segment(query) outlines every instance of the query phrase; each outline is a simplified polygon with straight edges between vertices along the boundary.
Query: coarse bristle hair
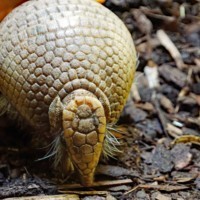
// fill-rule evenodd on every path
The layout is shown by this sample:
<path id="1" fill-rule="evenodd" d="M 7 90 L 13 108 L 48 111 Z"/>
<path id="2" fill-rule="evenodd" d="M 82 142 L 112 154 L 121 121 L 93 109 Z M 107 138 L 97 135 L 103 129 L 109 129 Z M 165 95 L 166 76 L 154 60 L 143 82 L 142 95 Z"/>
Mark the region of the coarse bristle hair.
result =
<path id="1" fill-rule="evenodd" d="M 109 157 L 114 158 L 119 154 L 123 152 L 118 148 L 122 145 L 121 144 L 118 139 L 114 136 L 115 135 L 111 133 L 114 132 L 112 131 L 120 133 L 122 131 L 119 131 L 116 127 L 116 125 L 110 124 L 108 124 L 106 128 L 105 140 L 104 141 L 103 146 L 103 150 L 102 154 L 103 158 L 108 159 Z"/>
<path id="2" fill-rule="evenodd" d="M 68 153 L 67 150 L 66 144 L 63 138 L 63 133 L 61 132 L 52 142 L 51 144 L 44 148 L 49 148 L 49 149 L 46 155 L 38 160 L 43 160 L 48 158 L 52 158 L 53 160 L 53 168 L 55 169 L 59 169 L 63 164 L 63 162 L 67 164 L 64 166 L 68 169 L 65 171 L 72 171 L 74 167 L 71 161 Z M 101 159 L 106 160 L 110 157 L 113 158 L 115 158 L 119 153 L 120 155 L 121 151 L 119 148 L 121 144 L 118 140 L 112 133 L 112 131 L 119 132 L 121 133 L 121 131 L 117 130 L 116 126 L 109 124 L 106 129 L 105 138 L 103 144 Z"/>

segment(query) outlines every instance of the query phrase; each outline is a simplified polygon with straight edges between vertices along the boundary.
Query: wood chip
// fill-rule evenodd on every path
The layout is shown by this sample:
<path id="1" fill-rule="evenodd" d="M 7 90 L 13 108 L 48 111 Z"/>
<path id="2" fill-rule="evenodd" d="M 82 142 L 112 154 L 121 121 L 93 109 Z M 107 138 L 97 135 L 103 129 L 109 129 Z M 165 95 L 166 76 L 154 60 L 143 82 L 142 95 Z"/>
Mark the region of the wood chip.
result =
<path id="1" fill-rule="evenodd" d="M 130 176 L 132 175 L 133 177 L 134 173 L 135 172 L 131 172 L 133 171 L 117 166 L 109 165 L 98 165 L 97 170 L 96 168 L 96 173 L 99 174 L 103 174 L 108 176 L 117 177 L 123 176 L 126 175 Z M 136 174 L 137 176 L 139 175 L 137 174 Z"/>
<path id="2" fill-rule="evenodd" d="M 90 186 L 90 188 L 98 187 L 107 186 L 121 185 L 126 184 L 130 184 L 134 182 L 130 179 L 124 179 L 122 180 L 118 180 L 102 181 L 94 182 L 93 185 Z M 60 185 L 59 188 L 59 189 L 63 189 L 67 190 L 68 189 L 72 189 L 85 188 L 85 187 L 79 184 L 62 184 L 64 185 Z"/>
<path id="3" fill-rule="evenodd" d="M 137 84 L 132 84 L 132 85 L 130 93 L 130 97 L 136 101 L 134 102 L 140 102 L 141 100 L 140 93 L 139 95 L 138 89 L 136 85 Z"/>
<path id="4" fill-rule="evenodd" d="M 154 107 L 151 103 L 147 102 L 143 103 L 135 103 L 135 107 L 138 108 L 139 108 L 145 111 L 152 112 L 152 113 L 155 112 L 155 108 Z"/>
<path id="5" fill-rule="evenodd" d="M 183 132 L 180 128 L 176 127 L 169 123 L 167 123 L 167 130 L 168 134 L 174 138 L 177 138 L 181 136 L 182 134 L 183 136 Z"/>
<path id="6" fill-rule="evenodd" d="M 186 173 L 190 175 L 189 176 L 183 177 L 175 177 L 172 179 L 178 183 L 185 183 L 190 182 L 197 178 L 198 177 L 198 173 L 193 174 L 191 173 Z"/>
<path id="7" fill-rule="evenodd" d="M 169 65 L 164 64 L 164 65 L 159 66 L 158 70 L 161 77 L 163 77 L 168 83 L 172 83 L 176 86 L 180 88 L 184 88 L 186 84 L 187 80 L 187 77 L 185 73 L 184 73 L 180 70 Z"/>
<path id="8" fill-rule="evenodd" d="M 159 193 L 156 197 L 156 200 L 171 200 L 171 197 L 168 197 L 164 195 Z"/>
<path id="9" fill-rule="evenodd" d="M 161 106 L 169 113 L 171 114 L 174 113 L 175 110 L 173 105 L 171 101 L 170 102 L 170 98 L 169 100 L 166 96 L 162 95 L 160 95 L 159 98 Z"/>
<path id="10" fill-rule="evenodd" d="M 143 34 L 149 35 L 151 33 L 153 26 L 151 21 L 138 9 L 133 9 L 132 13 L 137 23 L 138 27 Z"/>
<path id="11" fill-rule="evenodd" d="M 145 74 L 147 78 L 148 82 L 150 88 L 158 88 L 159 86 L 158 73 L 158 69 L 156 65 L 152 66 L 147 65 L 144 69 Z"/>
<path id="12" fill-rule="evenodd" d="M 153 190 L 151 189 L 157 190 L 169 192 L 171 192 L 183 190 L 189 189 L 189 187 L 182 185 L 169 185 L 167 184 L 161 185 L 145 184 L 141 184 L 128 191 L 123 194 L 126 195 L 138 189 L 146 189 L 151 190 L 149 189 Z"/>
<path id="13" fill-rule="evenodd" d="M 200 145 L 200 136 L 188 135 L 185 135 L 181 136 L 177 138 L 173 141 L 173 144 L 182 143 L 190 143 Z"/>
<path id="14" fill-rule="evenodd" d="M 159 119 L 161 123 L 164 133 L 168 136 L 167 127 L 167 120 L 163 112 L 160 107 L 160 104 L 158 98 L 158 94 L 156 92 L 155 90 L 152 96 L 152 101 L 155 107 L 158 114 Z"/>
<path id="15" fill-rule="evenodd" d="M 61 195 L 51 195 L 37 196 L 21 197 L 6 198 L 3 200 L 31 200 L 29 199 L 34 200 L 80 200 L 79 196 L 78 195 L 70 194 L 63 194 Z"/>
<path id="16" fill-rule="evenodd" d="M 157 36 L 160 41 L 160 42 L 169 52 L 172 57 L 175 61 L 177 66 L 179 69 L 183 69 L 185 66 L 184 62 L 183 61 L 180 53 L 175 45 L 169 37 L 164 30 L 158 30 L 157 32 Z"/>

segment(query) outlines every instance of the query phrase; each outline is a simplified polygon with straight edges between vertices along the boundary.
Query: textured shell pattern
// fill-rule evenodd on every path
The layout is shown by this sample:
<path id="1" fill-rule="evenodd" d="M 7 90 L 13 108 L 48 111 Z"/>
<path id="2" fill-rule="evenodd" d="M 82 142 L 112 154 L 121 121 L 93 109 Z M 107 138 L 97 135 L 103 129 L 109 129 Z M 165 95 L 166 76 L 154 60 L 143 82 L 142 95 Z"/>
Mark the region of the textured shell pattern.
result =
<path id="1" fill-rule="evenodd" d="M 122 22 L 111 12 L 106 8 L 94 1 L 90 0 L 32 0 L 17 8 L 7 16 L 0 25 L 0 90 L 9 102 L 27 122 L 37 128 L 44 127 L 49 127 L 48 109 L 51 103 L 57 95 L 62 100 L 69 94 L 77 89 L 84 89 L 91 92 L 102 102 L 105 107 L 109 107 L 110 111 L 107 115 L 107 123 L 115 123 L 119 117 L 121 111 L 126 101 L 133 79 L 135 68 L 135 51 L 131 36 Z M 108 101 L 109 106 L 104 102 L 105 96 Z"/>

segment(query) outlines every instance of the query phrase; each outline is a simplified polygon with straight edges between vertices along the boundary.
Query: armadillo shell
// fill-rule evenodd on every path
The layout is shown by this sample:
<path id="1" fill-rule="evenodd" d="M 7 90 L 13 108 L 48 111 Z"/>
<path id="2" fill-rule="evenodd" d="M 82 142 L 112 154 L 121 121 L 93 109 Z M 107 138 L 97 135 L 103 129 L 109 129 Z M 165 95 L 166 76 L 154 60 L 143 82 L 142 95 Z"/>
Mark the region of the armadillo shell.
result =
<path id="1" fill-rule="evenodd" d="M 106 110 L 110 110 L 106 113 L 107 123 L 112 123 L 116 122 L 125 103 L 132 83 L 135 69 L 136 59 L 135 51 L 132 39 L 128 31 L 120 19 L 107 9 L 95 1 L 89 0 L 33 0 L 23 4 L 11 12 L 3 21 L 0 25 L 0 90 L 3 95 L 18 113 L 31 125 L 35 127 L 49 127 L 49 121 L 48 114 L 49 106 L 56 96 L 60 97 L 61 101 L 69 94 L 78 89 L 84 89 L 94 94 L 102 103 Z"/>

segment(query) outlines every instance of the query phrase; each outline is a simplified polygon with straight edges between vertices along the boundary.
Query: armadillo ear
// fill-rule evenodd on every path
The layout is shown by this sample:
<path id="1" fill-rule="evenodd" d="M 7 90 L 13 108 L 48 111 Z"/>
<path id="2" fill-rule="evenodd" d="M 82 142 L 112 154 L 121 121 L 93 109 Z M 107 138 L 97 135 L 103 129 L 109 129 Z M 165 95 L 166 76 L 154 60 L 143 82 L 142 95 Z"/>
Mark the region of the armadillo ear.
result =
<path id="1" fill-rule="evenodd" d="M 50 127 L 51 127 L 50 131 L 53 133 L 61 129 L 62 127 L 62 117 L 63 105 L 61 101 L 59 96 L 57 96 L 52 102 L 49 107 L 49 113 L 48 111 L 49 119 Z"/>
<path id="2" fill-rule="evenodd" d="M 9 104 L 6 98 L 0 93 L 0 116 L 1 116 L 7 112 L 7 109 Z"/>

